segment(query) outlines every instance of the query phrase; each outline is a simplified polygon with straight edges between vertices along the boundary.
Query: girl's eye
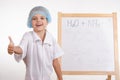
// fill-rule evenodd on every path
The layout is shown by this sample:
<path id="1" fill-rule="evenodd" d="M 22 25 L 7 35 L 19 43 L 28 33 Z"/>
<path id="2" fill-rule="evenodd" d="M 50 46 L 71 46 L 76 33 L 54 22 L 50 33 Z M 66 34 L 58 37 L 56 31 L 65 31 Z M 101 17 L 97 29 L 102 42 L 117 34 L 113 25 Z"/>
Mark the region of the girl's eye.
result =
<path id="1" fill-rule="evenodd" d="M 47 19 L 44 17 L 36 18 L 38 17 L 33 17 L 32 20 L 40 20 L 38 19 L 43 20 Z"/>
<path id="2" fill-rule="evenodd" d="M 38 19 L 33 17 L 32 20 L 36 20 Z"/>
<path id="3" fill-rule="evenodd" d="M 43 20 L 46 18 L 42 17 L 39 19 Z"/>

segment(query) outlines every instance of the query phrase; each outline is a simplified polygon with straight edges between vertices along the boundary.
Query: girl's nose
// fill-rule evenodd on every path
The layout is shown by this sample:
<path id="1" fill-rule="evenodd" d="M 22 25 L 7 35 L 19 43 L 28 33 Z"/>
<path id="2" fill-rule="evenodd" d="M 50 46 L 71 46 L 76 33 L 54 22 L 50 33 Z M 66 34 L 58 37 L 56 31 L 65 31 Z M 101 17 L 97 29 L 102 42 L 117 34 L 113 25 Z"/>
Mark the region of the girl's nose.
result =
<path id="1" fill-rule="evenodd" d="M 39 19 L 38 17 L 37 21 L 41 21 L 40 17 Z"/>

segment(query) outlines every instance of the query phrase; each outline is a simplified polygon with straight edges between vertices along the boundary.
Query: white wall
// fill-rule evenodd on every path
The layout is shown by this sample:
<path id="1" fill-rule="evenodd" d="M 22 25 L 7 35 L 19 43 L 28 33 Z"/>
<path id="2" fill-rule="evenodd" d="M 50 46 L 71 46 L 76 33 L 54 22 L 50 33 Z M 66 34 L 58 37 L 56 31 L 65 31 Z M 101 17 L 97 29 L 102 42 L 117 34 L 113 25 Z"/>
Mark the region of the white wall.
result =
<path id="1" fill-rule="evenodd" d="M 53 35 L 57 40 L 57 15 L 58 12 L 69 13 L 108 13 L 117 12 L 118 16 L 118 43 L 120 47 L 120 44 L 120 5 L 120 0 L 0 0 L 0 80 L 24 80 L 25 70 L 25 66 L 23 62 L 18 63 L 14 60 L 14 56 L 12 54 L 12 56 L 7 54 L 7 46 L 9 42 L 8 38 L 9 34 L 13 39 L 13 40 L 16 45 L 20 43 L 19 42 L 24 32 L 25 32 L 32 29 L 30 29 L 27 28 L 26 24 L 29 11 L 35 6 L 39 5 L 44 6 L 48 8 L 52 16 L 52 24 L 51 22 L 48 26 L 48 29 Z M 106 76 L 74 76 L 64 76 L 64 80 L 101 80 L 105 80 L 106 78 Z M 120 60 L 120 56 L 119 54 L 119 58 Z"/>

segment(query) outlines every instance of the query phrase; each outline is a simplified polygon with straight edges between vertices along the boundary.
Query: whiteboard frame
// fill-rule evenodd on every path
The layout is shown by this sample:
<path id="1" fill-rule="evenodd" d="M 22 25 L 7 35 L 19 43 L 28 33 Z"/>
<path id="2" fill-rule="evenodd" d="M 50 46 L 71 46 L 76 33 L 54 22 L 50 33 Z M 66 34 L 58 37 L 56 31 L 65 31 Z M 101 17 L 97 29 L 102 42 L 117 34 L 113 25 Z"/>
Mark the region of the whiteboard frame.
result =
<path id="1" fill-rule="evenodd" d="M 118 40 L 117 35 L 118 37 L 117 33 L 118 35 L 117 30 L 117 13 L 107 14 L 101 14 L 103 13 L 97 14 L 92 14 L 94 13 L 88 14 L 90 13 L 82 14 L 84 13 L 81 14 L 77 13 L 79 14 L 71 13 L 63 13 L 59 12 L 58 15 L 58 42 L 60 45 L 61 47 L 62 43 L 62 38 L 61 40 L 62 36 L 62 18 L 67 17 L 105 17 L 103 18 L 107 17 L 111 17 L 113 20 L 113 28 L 114 42 L 114 65 L 115 63 L 114 67 L 115 67 L 114 71 L 62 71 L 63 75 L 115 75 L 116 80 L 119 80 L 119 62 L 118 59 L 119 61 L 118 56 L 119 56 L 118 53 Z"/>

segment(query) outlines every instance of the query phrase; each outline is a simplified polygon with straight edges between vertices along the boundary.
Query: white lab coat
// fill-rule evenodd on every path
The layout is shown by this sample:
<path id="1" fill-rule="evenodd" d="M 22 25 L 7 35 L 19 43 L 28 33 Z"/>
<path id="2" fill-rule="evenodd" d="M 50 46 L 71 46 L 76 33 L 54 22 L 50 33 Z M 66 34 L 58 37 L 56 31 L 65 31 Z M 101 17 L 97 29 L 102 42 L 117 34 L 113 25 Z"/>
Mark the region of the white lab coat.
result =
<path id="1" fill-rule="evenodd" d="M 16 54 L 14 56 L 16 61 L 18 62 L 23 59 L 26 65 L 26 73 L 25 80 L 51 80 L 51 76 L 53 72 L 53 66 L 52 64 L 54 59 L 59 57 L 63 55 L 63 51 L 62 50 L 57 43 L 50 33 L 47 30 L 46 32 L 46 36 L 44 42 L 42 42 L 42 41 L 37 35 L 34 31 L 28 31 L 30 32 L 26 32 L 23 37 L 19 45 L 22 49 L 23 50 L 23 54 L 20 55 Z"/>

